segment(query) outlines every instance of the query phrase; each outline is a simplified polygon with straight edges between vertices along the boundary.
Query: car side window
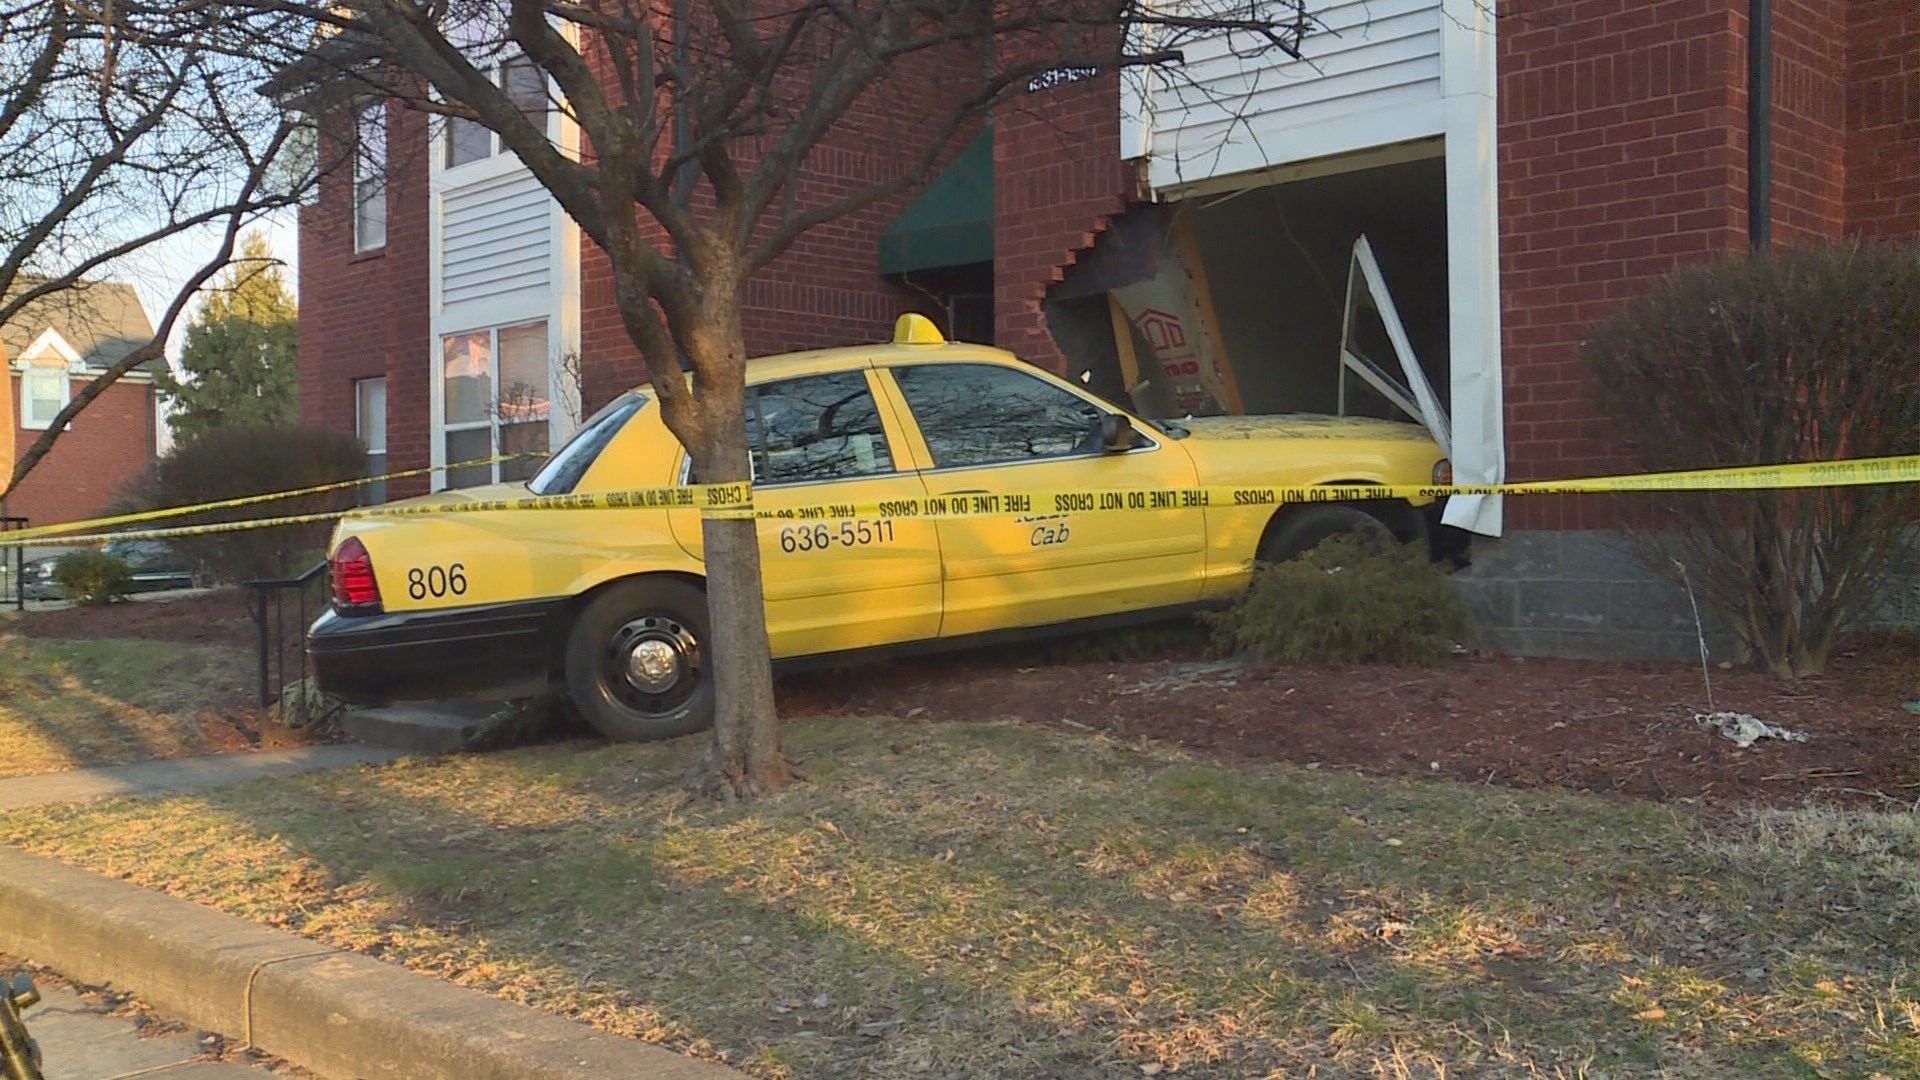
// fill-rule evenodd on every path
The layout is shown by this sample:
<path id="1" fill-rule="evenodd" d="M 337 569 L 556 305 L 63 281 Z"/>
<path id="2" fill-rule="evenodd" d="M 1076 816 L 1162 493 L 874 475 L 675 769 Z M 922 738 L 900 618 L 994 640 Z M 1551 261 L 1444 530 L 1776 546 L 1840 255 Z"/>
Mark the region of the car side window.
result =
<path id="1" fill-rule="evenodd" d="M 1096 453 L 1101 449 L 1099 425 L 1102 410 L 1091 402 L 1035 376 L 1015 369 L 983 364 L 932 364 L 895 367 L 891 370 L 922 432 L 936 468 L 970 467 Z"/>
<path id="2" fill-rule="evenodd" d="M 895 466 L 876 405 L 863 370 L 795 378 L 748 388 L 748 431 L 756 482 L 768 484 L 820 482 L 891 473 Z"/>

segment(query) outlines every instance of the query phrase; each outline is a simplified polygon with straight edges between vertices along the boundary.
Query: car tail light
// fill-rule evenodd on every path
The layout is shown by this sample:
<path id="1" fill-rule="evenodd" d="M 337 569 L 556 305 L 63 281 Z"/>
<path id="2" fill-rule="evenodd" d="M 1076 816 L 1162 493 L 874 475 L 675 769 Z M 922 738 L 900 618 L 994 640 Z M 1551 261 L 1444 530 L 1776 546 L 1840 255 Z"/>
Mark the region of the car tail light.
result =
<path id="1" fill-rule="evenodd" d="M 343 609 L 359 609 L 376 608 L 382 603 L 370 557 L 358 537 L 348 537 L 334 551 L 329 564 L 332 593 L 336 606 Z"/>

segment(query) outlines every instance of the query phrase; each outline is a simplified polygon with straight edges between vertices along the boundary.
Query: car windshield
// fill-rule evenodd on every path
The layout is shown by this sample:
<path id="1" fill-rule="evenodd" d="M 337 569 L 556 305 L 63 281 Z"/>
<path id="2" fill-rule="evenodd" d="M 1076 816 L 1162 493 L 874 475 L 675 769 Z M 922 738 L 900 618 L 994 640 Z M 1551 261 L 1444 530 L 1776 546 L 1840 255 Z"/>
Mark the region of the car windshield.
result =
<path id="1" fill-rule="evenodd" d="M 599 410 L 555 453 L 548 459 L 526 485 L 535 495 L 553 495 L 570 493 L 605 448 L 632 417 L 646 405 L 648 397 L 636 391 L 628 391 Z"/>

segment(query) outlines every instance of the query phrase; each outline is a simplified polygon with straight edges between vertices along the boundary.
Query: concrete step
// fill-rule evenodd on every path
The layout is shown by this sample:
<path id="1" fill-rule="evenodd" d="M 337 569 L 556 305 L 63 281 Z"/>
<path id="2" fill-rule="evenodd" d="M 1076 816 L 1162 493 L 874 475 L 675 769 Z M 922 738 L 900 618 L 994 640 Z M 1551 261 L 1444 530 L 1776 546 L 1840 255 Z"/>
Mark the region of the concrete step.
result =
<path id="1" fill-rule="evenodd" d="M 432 703 L 348 710 L 341 718 L 342 731 L 351 739 L 368 745 L 390 747 L 417 753 L 446 753 L 461 750 L 486 718 L 500 706 L 486 704 Z"/>

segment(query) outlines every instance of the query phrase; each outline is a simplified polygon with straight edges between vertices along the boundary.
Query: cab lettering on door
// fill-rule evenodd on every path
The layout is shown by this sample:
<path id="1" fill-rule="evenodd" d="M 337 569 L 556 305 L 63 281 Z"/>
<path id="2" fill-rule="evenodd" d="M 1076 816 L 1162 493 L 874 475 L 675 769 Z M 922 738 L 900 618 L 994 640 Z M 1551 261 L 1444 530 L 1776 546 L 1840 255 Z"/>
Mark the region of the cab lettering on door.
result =
<path id="1" fill-rule="evenodd" d="M 1041 547 L 1062 545 L 1068 542 L 1070 535 L 1068 524 L 1063 521 L 1053 524 L 1043 524 L 1035 527 L 1030 537 L 1030 546 L 1037 548 Z"/>

